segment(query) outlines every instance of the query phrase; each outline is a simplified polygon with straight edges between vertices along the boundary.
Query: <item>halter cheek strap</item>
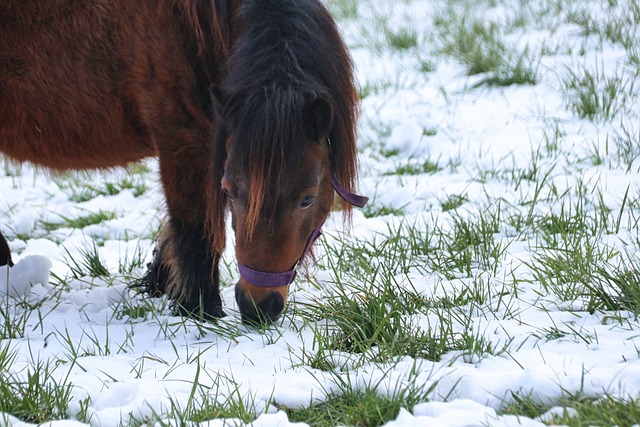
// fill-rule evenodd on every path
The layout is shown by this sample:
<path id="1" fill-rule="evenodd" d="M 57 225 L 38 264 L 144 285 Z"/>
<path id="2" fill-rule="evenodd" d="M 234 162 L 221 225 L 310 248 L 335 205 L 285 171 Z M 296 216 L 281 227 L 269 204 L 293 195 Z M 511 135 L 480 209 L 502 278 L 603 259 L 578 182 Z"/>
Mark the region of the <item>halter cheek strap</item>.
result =
<path id="1" fill-rule="evenodd" d="M 315 241 L 321 234 L 321 229 L 325 221 L 322 221 L 312 233 L 307 240 L 305 247 L 301 256 L 291 270 L 279 273 L 272 273 L 255 270 L 245 265 L 239 263 L 238 267 L 240 275 L 245 281 L 255 286 L 264 287 L 278 287 L 287 286 L 295 280 L 297 267 Z M 363 208 L 368 201 L 368 197 L 357 195 L 350 192 L 340 184 L 334 176 L 331 181 L 334 190 L 347 202 L 357 207 Z"/>

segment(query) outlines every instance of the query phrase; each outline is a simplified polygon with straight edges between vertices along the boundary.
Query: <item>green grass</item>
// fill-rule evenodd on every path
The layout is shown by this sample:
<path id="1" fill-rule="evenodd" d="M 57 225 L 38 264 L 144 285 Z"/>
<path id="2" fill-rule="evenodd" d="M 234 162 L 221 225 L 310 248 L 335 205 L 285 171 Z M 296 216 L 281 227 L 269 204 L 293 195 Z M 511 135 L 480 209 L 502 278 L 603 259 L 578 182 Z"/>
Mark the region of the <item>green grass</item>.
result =
<path id="1" fill-rule="evenodd" d="M 67 261 L 70 268 L 72 277 L 76 279 L 81 279 L 88 276 L 93 278 L 98 277 L 107 277 L 111 274 L 100 256 L 98 247 L 94 240 L 91 246 L 79 249 L 79 257 L 72 256 L 68 249 L 64 248 L 67 254 Z"/>
<path id="2" fill-rule="evenodd" d="M 332 14 L 335 19 L 340 20 L 344 20 L 355 19 L 358 15 L 359 0 L 327 0 L 327 6 L 329 10 Z"/>
<path id="3" fill-rule="evenodd" d="M 441 207 L 443 212 L 454 210 L 462 206 L 469 199 L 464 195 L 450 195 L 445 199 L 440 202 Z"/>
<path id="4" fill-rule="evenodd" d="M 113 196 L 118 194 L 125 190 L 131 190 L 136 198 L 145 193 L 148 189 L 148 185 L 146 180 L 151 171 L 149 167 L 143 163 L 131 164 L 124 172 L 120 171 L 114 173 L 107 179 L 95 179 L 99 173 L 77 172 L 69 172 L 54 177 L 54 181 L 60 189 L 64 191 L 69 195 L 69 199 L 75 202 L 79 203 L 88 201 L 100 196 Z M 100 184 L 94 184 L 97 180 Z"/>
<path id="5" fill-rule="evenodd" d="M 431 330 L 424 330 L 412 323 L 411 313 L 416 314 L 426 303 L 422 297 L 410 290 L 405 289 L 394 281 L 392 276 L 378 278 L 377 272 L 371 272 L 370 283 L 347 285 L 336 283 L 337 293 L 326 298 L 322 303 L 307 306 L 301 314 L 315 323 L 315 334 L 322 346 L 311 358 L 317 361 L 310 364 L 321 367 L 331 353 L 338 351 L 351 353 L 367 360 L 386 361 L 405 355 L 433 360 L 438 360 L 443 352 L 449 349 L 448 342 L 451 336 L 434 336 Z M 326 318 L 330 324 L 316 323 Z"/>
<path id="6" fill-rule="evenodd" d="M 573 409 L 573 413 L 566 412 L 561 416 L 554 417 L 552 422 L 572 427 L 582 427 L 598 425 L 603 426 L 629 426 L 636 425 L 640 417 L 640 403 L 636 400 L 628 400 L 624 401 L 606 395 L 598 399 L 586 399 L 565 403 L 566 407 Z"/>
<path id="7" fill-rule="evenodd" d="M 567 108 L 581 118 L 585 118 L 594 121 L 609 121 L 632 106 L 636 100 L 636 90 L 635 76 L 630 76 L 620 69 L 612 74 L 605 73 L 602 66 L 591 69 L 584 66 L 579 66 L 575 68 L 567 68 L 561 78 L 561 84 Z"/>
<path id="8" fill-rule="evenodd" d="M 370 218 L 389 215 L 399 216 L 403 215 L 404 212 L 402 207 L 396 207 L 388 205 L 379 205 L 369 204 L 363 208 L 363 213 L 366 218 Z"/>
<path id="9" fill-rule="evenodd" d="M 466 13 L 461 16 L 450 14 L 442 14 L 436 21 L 436 27 L 438 31 L 441 45 L 440 54 L 451 56 L 461 62 L 466 68 L 468 76 L 483 75 L 474 85 L 507 86 L 515 84 L 536 84 L 538 79 L 538 72 L 540 57 L 527 46 L 523 48 L 508 45 L 503 42 L 503 36 L 499 25 L 481 18 L 477 18 Z"/>
<path id="10" fill-rule="evenodd" d="M 427 397 L 431 390 L 424 384 L 417 383 L 415 373 L 405 384 L 397 384 L 387 393 L 380 392 L 382 380 L 378 383 L 368 383 L 363 386 L 356 386 L 352 383 L 350 378 L 342 379 L 336 376 L 338 390 L 330 392 L 321 403 L 298 409 L 293 409 L 280 406 L 288 415 L 291 422 L 305 422 L 313 427 L 329 427 L 338 425 L 359 426 L 379 426 L 396 418 L 401 408 L 409 409 L 418 403 L 427 401 Z"/>
<path id="11" fill-rule="evenodd" d="M 411 175 L 430 174 L 434 174 L 442 170 L 438 163 L 428 159 L 420 162 L 409 161 L 405 164 L 401 164 L 396 167 L 393 171 L 384 173 L 383 175 Z"/>
<path id="12" fill-rule="evenodd" d="M 560 410 L 545 416 L 545 424 L 550 425 L 565 425 L 571 427 L 606 426 L 621 426 L 630 427 L 637 424 L 638 419 L 640 419 L 640 404 L 637 400 L 629 399 L 622 400 L 605 394 L 602 398 L 591 398 L 572 396 L 561 400 L 555 404 Z M 506 405 L 501 409 L 500 413 L 526 416 L 532 418 L 543 416 L 550 408 L 529 395 L 520 395 L 516 393 L 511 393 L 512 402 Z"/>
<path id="13" fill-rule="evenodd" d="M 405 50 L 417 47 L 418 45 L 418 35 L 416 31 L 412 29 L 408 28 L 401 28 L 395 31 L 388 28 L 385 28 L 384 34 L 387 42 L 393 49 L 400 50 Z"/>
<path id="14" fill-rule="evenodd" d="M 39 362 L 20 371 L 15 371 L 11 368 L 15 361 L 15 354 L 10 352 L 7 345 L 0 349 L 0 398 L 0 412 L 8 413 L 26 422 L 38 424 L 57 419 L 67 419 L 69 415 L 68 410 L 69 401 L 73 391 L 73 385 L 66 379 L 58 380 L 54 374 L 55 367 L 47 362 Z"/>
<path id="15" fill-rule="evenodd" d="M 42 222 L 42 225 L 45 231 L 50 232 L 63 228 L 68 228 L 81 229 L 91 225 L 99 224 L 116 218 L 116 214 L 113 212 L 100 210 L 97 212 L 90 212 L 86 214 L 75 217 L 70 217 L 59 215 L 61 222 Z"/>

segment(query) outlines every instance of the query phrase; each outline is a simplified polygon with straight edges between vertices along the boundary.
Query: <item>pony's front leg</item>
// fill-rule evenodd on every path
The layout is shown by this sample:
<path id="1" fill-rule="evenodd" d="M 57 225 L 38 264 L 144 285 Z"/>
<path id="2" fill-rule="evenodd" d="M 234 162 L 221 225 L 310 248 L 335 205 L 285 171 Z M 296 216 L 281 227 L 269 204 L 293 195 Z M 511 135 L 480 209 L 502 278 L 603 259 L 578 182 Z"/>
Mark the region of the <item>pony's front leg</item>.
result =
<path id="1" fill-rule="evenodd" d="M 159 237 L 154 260 L 149 266 L 149 270 L 143 280 L 143 285 L 152 293 L 164 293 L 173 299 L 182 313 L 207 317 L 224 317 L 219 289 L 219 274 L 218 265 L 220 254 L 215 252 L 206 225 L 209 192 L 206 186 L 212 185 L 209 172 L 211 165 L 211 155 L 208 149 L 198 145 L 174 147 L 170 153 L 160 151 L 160 171 L 168 209 L 168 219 Z"/>
<path id="2" fill-rule="evenodd" d="M 7 242 L 2 233 L 0 233 L 0 266 L 9 265 L 10 267 L 14 265 L 13 264 L 11 257 L 11 253 Z"/>

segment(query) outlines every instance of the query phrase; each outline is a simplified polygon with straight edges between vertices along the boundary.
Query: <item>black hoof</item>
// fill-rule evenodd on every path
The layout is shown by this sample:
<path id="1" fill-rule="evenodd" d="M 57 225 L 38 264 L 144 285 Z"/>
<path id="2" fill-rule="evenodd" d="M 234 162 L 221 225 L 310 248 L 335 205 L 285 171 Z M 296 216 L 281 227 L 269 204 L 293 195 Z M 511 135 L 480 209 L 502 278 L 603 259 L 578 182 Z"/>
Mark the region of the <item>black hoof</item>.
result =
<path id="1" fill-rule="evenodd" d="M 8 244 L 5 239 L 1 232 L 0 235 L 0 266 L 8 265 L 10 267 L 14 266 L 11 257 L 11 253 Z"/>

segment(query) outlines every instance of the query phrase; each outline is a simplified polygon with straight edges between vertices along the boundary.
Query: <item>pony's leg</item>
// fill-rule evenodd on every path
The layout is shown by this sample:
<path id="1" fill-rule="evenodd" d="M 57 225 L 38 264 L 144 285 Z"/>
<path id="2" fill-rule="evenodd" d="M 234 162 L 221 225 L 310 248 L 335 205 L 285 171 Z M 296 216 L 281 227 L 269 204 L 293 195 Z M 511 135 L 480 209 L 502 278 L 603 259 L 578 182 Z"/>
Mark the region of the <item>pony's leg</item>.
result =
<path id="1" fill-rule="evenodd" d="M 13 267 L 13 263 L 11 257 L 11 253 L 7 242 L 4 236 L 0 232 L 0 266 L 8 265 Z"/>
<path id="2" fill-rule="evenodd" d="M 143 281 L 143 285 L 152 293 L 165 293 L 174 300 L 182 313 L 208 317 L 224 317 L 219 289 L 219 254 L 215 253 L 206 225 L 206 215 L 208 207 L 207 185 L 211 185 L 209 170 L 211 166 L 211 156 L 208 148 L 203 149 L 194 144 L 182 146 L 168 154 L 160 150 L 160 171 L 169 214 L 158 241 L 155 256 Z"/>

